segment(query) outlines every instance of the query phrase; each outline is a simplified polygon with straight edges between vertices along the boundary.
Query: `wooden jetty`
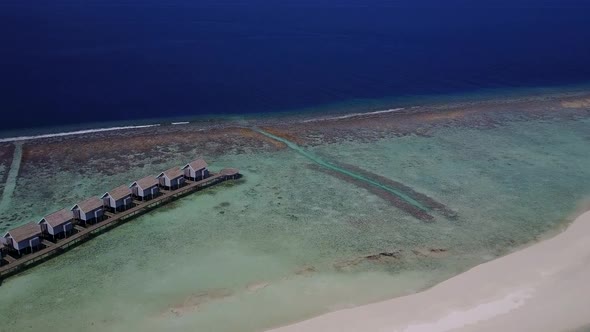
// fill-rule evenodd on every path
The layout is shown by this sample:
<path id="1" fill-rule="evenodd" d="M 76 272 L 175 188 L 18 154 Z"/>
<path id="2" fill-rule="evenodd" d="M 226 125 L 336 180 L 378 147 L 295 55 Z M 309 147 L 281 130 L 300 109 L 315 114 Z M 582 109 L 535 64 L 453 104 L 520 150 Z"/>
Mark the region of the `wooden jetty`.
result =
<path id="1" fill-rule="evenodd" d="M 123 223 L 128 221 L 132 218 L 147 212 L 181 197 L 196 191 L 227 180 L 240 178 L 239 170 L 233 168 L 221 170 L 219 173 L 212 173 L 206 178 L 196 181 L 186 178 L 183 185 L 174 189 L 162 189 L 156 197 L 146 201 L 133 199 L 133 207 L 120 212 L 106 212 L 103 217 L 102 221 L 98 221 L 93 224 L 87 224 L 83 225 L 79 222 L 75 222 L 73 226 L 72 235 L 51 242 L 48 238 L 43 238 L 41 244 L 44 248 L 18 258 L 12 257 L 5 244 L 3 249 L 0 243 L 0 250 L 4 249 L 2 255 L 0 255 L 0 260 L 4 259 L 5 263 L 0 268 L 0 279 L 20 272 L 27 268 L 35 265 L 60 254 L 69 248 L 86 241 L 94 236 Z"/>

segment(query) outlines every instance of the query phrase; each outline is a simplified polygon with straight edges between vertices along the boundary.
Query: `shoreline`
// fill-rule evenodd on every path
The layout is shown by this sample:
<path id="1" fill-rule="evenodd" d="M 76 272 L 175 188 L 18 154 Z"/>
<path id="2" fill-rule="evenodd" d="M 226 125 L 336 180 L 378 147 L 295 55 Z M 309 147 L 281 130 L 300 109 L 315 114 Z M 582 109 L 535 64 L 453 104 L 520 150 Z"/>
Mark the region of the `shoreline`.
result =
<path id="1" fill-rule="evenodd" d="M 324 314 L 311 319 L 270 330 L 268 332 L 321 331 L 397 331 L 411 332 L 454 331 L 568 331 L 590 326 L 590 318 L 587 307 L 590 290 L 586 284 L 590 274 L 590 221 L 590 210 L 581 214 L 564 230 L 556 235 L 499 258 L 479 265 L 419 293 Z"/>

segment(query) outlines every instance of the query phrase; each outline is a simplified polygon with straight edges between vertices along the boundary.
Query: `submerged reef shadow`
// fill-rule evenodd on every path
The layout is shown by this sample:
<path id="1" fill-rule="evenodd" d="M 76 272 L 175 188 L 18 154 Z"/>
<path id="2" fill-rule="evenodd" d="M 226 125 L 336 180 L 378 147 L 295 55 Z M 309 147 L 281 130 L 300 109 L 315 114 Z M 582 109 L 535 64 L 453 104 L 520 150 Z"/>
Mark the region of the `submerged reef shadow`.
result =
<path id="1" fill-rule="evenodd" d="M 367 177 L 357 172 L 344 168 L 340 167 L 336 164 L 325 160 L 304 149 L 295 143 L 283 137 L 274 135 L 259 128 L 255 128 L 254 130 L 273 139 L 284 143 L 291 149 L 315 163 L 315 165 L 309 166 L 314 169 L 328 174 L 366 189 L 390 202 L 394 205 L 423 221 L 433 221 L 434 217 L 428 213 L 431 208 L 403 192 L 399 190 L 394 186 L 388 186 L 372 178 Z M 365 171 L 365 173 L 376 176 Z M 405 189 L 410 187 L 403 186 Z"/>
<path id="2" fill-rule="evenodd" d="M 369 183 L 345 175 L 345 174 L 313 164 L 309 164 L 307 167 L 313 170 L 321 172 L 357 186 L 357 187 L 365 189 L 388 202 L 394 206 L 422 221 L 427 222 L 434 222 L 434 217 L 425 211 L 405 201 L 387 190 L 374 186 Z"/>
<path id="3" fill-rule="evenodd" d="M 457 213 L 445 205 L 426 195 L 416 191 L 412 188 L 399 182 L 395 181 L 383 176 L 367 171 L 356 166 L 344 163 L 336 163 L 340 167 L 362 175 L 365 177 L 400 191 L 411 197 L 428 208 L 434 210 L 452 220 L 456 220 L 458 218 Z"/>
<path id="4" fill-rule="evenodd" d="M 334 262 L 332 265 L 333 269 L 339 272 L 348 272 L 352 271 L 359 265 L 368 263 L 377 264 L 392 265 L 390 264 L 401 265 L 406 263 L 411 259 L 442 259 L 449 256 L 449 249 L 445 248 L 428 248 L 422 247 L 409 250 L 398 249 L 376 252 Z"/>

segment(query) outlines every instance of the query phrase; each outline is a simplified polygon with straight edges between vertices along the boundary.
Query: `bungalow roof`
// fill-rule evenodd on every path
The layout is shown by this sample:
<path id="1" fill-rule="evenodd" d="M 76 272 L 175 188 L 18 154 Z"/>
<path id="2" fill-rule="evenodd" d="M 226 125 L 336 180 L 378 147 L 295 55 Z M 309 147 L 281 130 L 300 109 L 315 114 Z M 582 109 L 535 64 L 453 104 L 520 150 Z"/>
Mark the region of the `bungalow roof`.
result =
<path id="1" fill-rule="evenodd" d="M 97 197 L 91 197 L 75 205 L 72 209 L 73 211 L 76 207 L 79 209 L 83 212 L 86 213 L 103 207 L 103 203 L 102 200 Z"/>
<path id="2" fill-rule="evenodd" d="M 174 167 L 161 173 L 160 174 L 158 177 L 166 176 L 169 179 L 175 179 L 183 176 L 184 174 L 182 170 L 178 167 Z"/>
<path id="3" fill-rule="evenodd" d="M 34 222 L 30 222 L 10 230 L 3 236 L 5 237 L 10 236 L 14 241 L 18 242 L 41 235 L 41 230 L 38 224 Z"/>
<path id="4" fill-rule="evenodd" d="M 63 209 L 56 212 L 50 214 L 44 217 L 39 223 L 43 222 L 44 221 L 52 227 L 56 227 L 66 223 L 72 220 L 73 218 L 73 214 L 71 210 L 65 209 Z"/>
<path id="5" fill-rule="evenodd" d="M 146 176 L 148 177 L 145 177 L 132 183 L 131 187 L 135 184 L 144 190 L 151 187 L 156 186 L 158 185 L 158 181 L 155 177 L 151 176 Z"/>
<path id="6" fill-rule="evenodd" d="M 101 197 L 104 198 L 108 196 L 112 197 L 114 200 L 118 200 L 122 199 L 131 194 L 131 191 L 128 186 L 124 185 L 117 187 L 106 193 Z"/>
<path id="7" fill-rule="evenodd" d="M 195 171 L 203 169 L 208 167 L 208 165 L 205 160 L 201 159 L 197 159 L 189 163 L 182 168 L 184 169 L 190 167 Z"/>

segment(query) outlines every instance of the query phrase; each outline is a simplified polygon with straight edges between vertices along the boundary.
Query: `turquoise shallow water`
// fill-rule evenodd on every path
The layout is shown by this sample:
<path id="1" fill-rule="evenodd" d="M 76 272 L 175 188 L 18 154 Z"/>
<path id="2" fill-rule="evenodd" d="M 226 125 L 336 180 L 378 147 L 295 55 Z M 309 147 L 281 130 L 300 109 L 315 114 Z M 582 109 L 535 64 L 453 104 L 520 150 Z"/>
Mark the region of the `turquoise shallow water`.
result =
<path id="1" fill-rule="evenodd" d="M 0 308 L 3 329 L 78 331 L 82 330 L 145 331 L 155 330 L 254 331 L 306 318 L 319 313 L 418 291 L 551 232 L 574 212 L 578 203 L 590 196 L 590 123 L 589 119 L 516 122 L 486 130 L 461 127 L 436 129 L 430 137 L 405 136 L 368 143 L 350 142 L 317 146 L 306 150 L 325 161 L 348 163 L 400 182 L 435 199 L 457 212 L 456 221 L 437 214 L 433 223 L 422 222 L 362 188 L 310 168 L 311 160 L 293 150 L 226 155 L 210 159 L 213 168 L 239 167 L 245 178 L 197 193 L 137 219 L 5 282 L 0 287 Z M 64 170 L 56 174 L 50 169 L 39 171 L 50 176 L 40 180 L 33 171 L 20 178 L 12 203 L 15 209 L 25 209 L 31 219 L 90 193 L 98 194 L 121 183 L 157 169 L 181 163 L 187 157 L 180 155 L 160 166 L 151 164 L 106 178 L 86 169 L 84 178 L 77 175 L 73 189 L 68 185 L 71 174 Z M 27 189 L 43 181 L 55 181 L 60 187 L 42 193 L 46 198 L 39 206 L 31 207 Z M 397 258 L 370 260 L 362 258 L 380 252 L 397 252 Z"/>

